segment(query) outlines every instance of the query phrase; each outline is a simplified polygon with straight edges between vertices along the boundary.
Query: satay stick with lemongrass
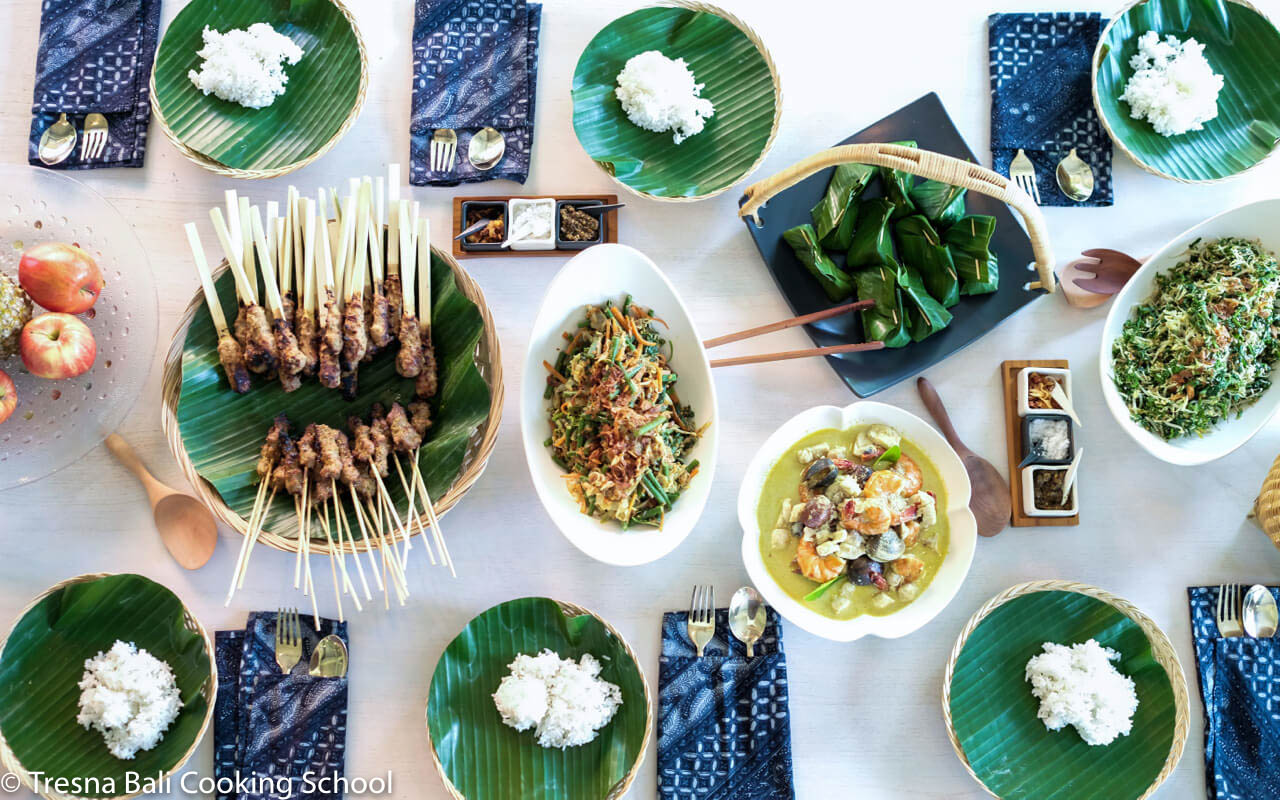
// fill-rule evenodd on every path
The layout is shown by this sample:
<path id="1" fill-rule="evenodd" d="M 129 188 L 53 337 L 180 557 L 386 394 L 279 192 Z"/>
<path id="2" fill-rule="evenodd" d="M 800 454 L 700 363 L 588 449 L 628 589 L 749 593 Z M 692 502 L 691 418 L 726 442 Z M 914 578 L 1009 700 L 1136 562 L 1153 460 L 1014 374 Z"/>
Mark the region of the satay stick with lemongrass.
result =
<path id="1" fill-rule="evenodd" d="M 326 231 L 320 235 L 320 256 L 318 289 L 323 286 L 322 294 L 317 299 L 320 331 L 317 372 L 319 382 L 327 388 L 336 389 L 341 386 L 342 314 L 334 287 L 333 265 L 328 235 Z M 322 211 L 317 217 L 316 225 L 325 224 L 324 215 Z"/>
<path id="2" fill-rule="evenodd" d="M 252 235 L 250 219 L 251 209 L 249 198 L 241 196 L 238 200 L 238 212 L 241 235 L 241 264 L 252 292 L 255 303 L 262 305 L 256 263 L 254 255 L 254 244 Z"/>
<path id="3" fill-rule="evenodd" d="M 353 388 L 356 371 L 367 350 L 368 345 L 363 300 L 363 293 L 368 264 L 366 243 L 369 225 L 369 194 L 362 189 L 354 212 L 348 209 L 348 217 L 352 217 L 356 229 L 351 243 L 354 247 L 354 263 L 346 270 L 344 293 L 346 300 L 343 323 L 344 342 L 342 364 L 344 371 L 344 396 L 348 394 L 348 386 Z M 344 237 L 344 248 L 348 245 Z M 344 219 L 344 228 L 348 227 Z"/>
<path id="4" fill-rule="evenodd" d="M 400 325 L 403 312 L 403 302 L 399 227 L 400 223 L 399 209 L 401 202 L 399 195 L 400 168 L 398 164 L 390 164 L 387 185 L 387 201 L 388 229 L 386 251 L 386 273 L 384 277 L 384 289 L 388 304 L 388 316 L 392 336 L 396 338 L 400 337 Z"/>
<path id="5" fill-rule="evenodd" d="M 282 387 L 287 393 L 296 390 L 300 384 L 299 376 L 306 361 L 298 346 L 291 322 L 284 314 L 271 256 L 264 234 L 259 209 L 254 206 L 251 219 L 251 229 L 261 265 L 266 297 L 273 316 L 272 326 L 278 358 L 277 367 Z"/>
<path id="6" fill-rule="evenodd" d="M 303 374 L 316 375 L 318 363 L 318 340 L 319 330 L 317 314 L 316 249 L 316 233 L 317 223 L 312 198 L 301 198 L 300 215 L 302 222 L 303 237 L 301 278 L 298 286 L 301 299 L 295 317 L 295 332 L 300 350 L 304 358 Z"/>
<path id="7" fill-rule="evenodd" d="M 383 350 L 392 342 L 390 308 L 384 284 L 384 260 L 383 232 L 385 217 L 383 179 L 378 177 L 375 185 L 376 211 L 374 222 L 370 229 L 368 242 L 372 283 L 369 334 L 371 349 Z"/>
<path id="8" fill-rule="evenodd" d="M 416 249 L 414 245 L 414 230 L 410 215 L 410 201 L 402 200 L 392 218 L 397 218 L 398 248 L 403 255 L 403 266 L 401 290 L 401 300 L 402 314 L 399 325 L 399 336 L 400 346 L 396 361 L 397 372 L 404 378 L 416 378 L 422 369 L 422 343 L 420 326 L 417 318 L 415 297 Z"/>
<path id="9" fill-rule="evenodd" d="M 229 331 L 195 223 L 186 223 L 185 228 L 194 260 L 211 318 L 214 323 L 218 338 L 217 350 L 220 362 L 232 388 L 236 393 L 243 394 L 250 390 L 251 380 L 244 359 L 242 348 Z"/>
<path id="10" fill-rule="evenodd" d="M 422 217 L 416 220 L 416 249 L 418 318 L 421 331 L 422 347 L 422 368 L 418 375 L 415 387 L 417 396 L 424 399 L 433 397 L 436 393 L 438 384 L 437 368 L 432 336 L 431 304 L 432 300 L 430 226 L 428 218 Z"/>
<path id="11" fill-rule="evenodd" d="M 251 372 L 263 374 L 275 369 L 277 360 L 274 340 L 265 310 L 257 303 L 256 295 L 243 268 L 241 250 L 233 241 L 220 209 L 216 207 L 210 210 L 210 216 L 216 233 L 236 282 L 242 313 L 236 320 L 236 337 L 242 346 L 246 365 Z"/>

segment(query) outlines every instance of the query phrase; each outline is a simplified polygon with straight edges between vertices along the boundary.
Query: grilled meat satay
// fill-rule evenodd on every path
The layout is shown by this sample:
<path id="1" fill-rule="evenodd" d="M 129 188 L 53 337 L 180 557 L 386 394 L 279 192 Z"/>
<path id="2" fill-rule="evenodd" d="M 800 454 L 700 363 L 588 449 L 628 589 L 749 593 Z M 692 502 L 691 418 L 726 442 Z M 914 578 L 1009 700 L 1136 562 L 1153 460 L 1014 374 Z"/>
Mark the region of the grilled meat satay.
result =
<path id="1" fill-rule="evenodd" d="M 429 328 L 423 328 L 421 368 L 415 383 L 415 392 L 418 398 L 430 398 L 435 396 L 438 388 L 435 355 Z"/>
<path id="2" fill-rule="evenodd" d="M 404 314 L 401 318 L 399 332 L 400 349 L 397 354 L 396 365 L 397 372 L 403 377 L 409 378 L 420 376 L 423 358 L 420 329 L 416 317 L 410 314 Z"/>
<path id="3" fill-rule="evenodd" d="M 343 349 L 342 324 L 342 316 L 339 311 L 332 290 L 326 289 L 326 304 L 325 325 L 320 337 L 319 352 L 318 375 L 319 382 L 327 388 L 335 389 L 341 386 L 341 357 Z"/>
<path id="4" fill-rule="evenodd" d="M 277 368 L 276 344 L 266 312 L 260 305 L 255 304 L 244 307 L 244 355 L 246 364 L 250 371 L 261 374 L 268 373 Z"/>
<path id="5" fill-rule="evenodd" d="M 297 446 L 293 439 L 287 433 L 282 435 L 280 439 L 281 449 L 281 458 L 272 473 L 272 485 L 276 491 L 282 490 L 292 495 L 300 497 L 306 480 L 299 459 L 299 455 Z"/>
<path id="6" fill-rule="evenodd" d="M 407 410 L 409 414 L 410 422 L 418 434 L 420 438 L 425 438 L 427 431 L 432 425 L 430 405 L 424 401 L 416 400 L 407 404 Z"/>
<path id="7" fill-rule="evenodd" d="M 368 345 L 367 333 L 365 323 L 364 303 L 360 299 L 358 295 L 347 301 L 342 320 L 342 333 L 343 341 L 341 362 L 344 369 L 349 371 L 354 370 L 364 357 L 367 351 Z"/>
<path id="8" fill-rule="evenodd" d="M 241 346 L 234 337 L 225 332 L 219 337 L 217 349 L 220 362 L 233 389 L 236 393 L 243 394 L 248 392 L 251 387 L 251 379 L 245 361 Z"/>
<path id="9" fill-rule="evenodd" d="M 391 433 L 383 405 L 375 403 L 372 409 L 371 420 L 369 425 L 371 438 L 374 446 L 373 455 L 371 462 L 380 476 L 385 478 L 389 476 L 389 459 L 391 452 Z"/>
<path id="10" fill-rule="evenodd" d="M 309 376 L 317 374 L 319 363 L 319 334 L 318 323 L 315 313 L 305 308 L 299 308 L 295 320 L 295 331 L 298 342 L 298 346 L 304 360 L 302 373 Z"/>
<path id="11" fill-rule="evenodd" d="M 369 317 L 369 340 L 373 349 L 380 351 L 392 342 L 389 302 L 382 283 L 376 281 L 373 286 L 370 302 Z"/>
<path id="12" fill-rule="evenodd" d="M 321 480 L 317 478 L 313 478 L 312 483 L 309 489 L 309 502 L 314 506 L 322 506 L 327 503 L 334 495 L 332 482 Z"/>
<path id="13" fill-rule="evenodd" d="M 277 354 L 277 365 L 283 384 L 285 377 L 295 377 L 301 374 L 306 364 L 306 358 L 301 350 L 293 329 L 288 320 L 282 316 L 272 320 L 272 325 Z"/>
<path id="14" fill-rule="evenodd" d="M 373 459 L 375 448 L 371 433 L 371 427 L 360 418 L 352 415 L 348 420 L 348 429 L 351 435 L 351 449 L 353 457 L 357 460 L 367 462 Z"/>
<path id="15" fill-rule="evenodd" d="M 379 353 L 381 349 L 373 341 L 373 334 L 372 329 L 374 320 L 373 307 L 373 299 L 371 294 L 367 293 L 363 295 L 364 315 L 366 330 L 366 341 L 367 343 L 364 355 L 361 360 L 362 363 L 367 363 L 372 361 L 375 355 Z"/>
<path id="16" fill-rule="evenodd" d="M 298 311 L 301 307 L 296 301 L 292 290 L 281 291 L 281 306 L 283 318 L 289 322 L 291 326 L 297 315 Z"/>
<path id="17" fill-rule="evenodd" d="M 340 480 L 349 485 L 354 485 L 360 477 L 355 465 L 354 458 L 347 435 L 341 431 L 335 430 L 335 440 L 338 448 L 340 461 Z"/>
<path id="18" fill-rule="evenodd" d="M 398 338 L 400 334 L 401 321 L 403 314 L 403 302 L 401 278 L 398 272 L 389 272 L 384 279 L 384 292 L 387 303 L 387 314 L 390 333 L 393 338 Z"/>
<path id="19" fill-rule="evenodd" d="M 319 457 L 318 461 L 317 476 L 321 481 L 326 482 L 339 477 L 342 471 L 342 455 L 339 440 L 341 432 L 327 425 L 317 425 L 316 430 L 316 436 Z"/>
<path id="20" fill-rule="evenodd" d="M 399 402 L 394 402 L 387 414 L 386 418 L 394 450 L 401 453 L 412 452 L 418 449 L 422 442 L 422 438 L 412 424 L 403 406 Z"/>
<path id="21" fill-rule="evenodd" d="M 374 496 L 375 487 L 370 467 L 367 461 L 356 459 L 345 435 L 339 432 L 339 448 L 342 454 L 342 469 L 341 478 L 344 483 L 352 487 L 360 497 L 367 499 Z"/>
<path id="22" fill-rule="evenodd" d="M 260 455 L 256 467 L 256 472 L 260 478 L 269 478 L 275 465 L 280 458 L 282 447 L 282 437 L 287 436 L 290 425 L 287 415 L 281 414 L 275 417 L 272 425 L 260 450 Z"/>
<path id="23" fill-rule="evenodd" d="M 311 423 L 306 428 L 303 435 L 298 441 L 299 462 L 304 470 L 312 470 L 319 464 L 319 450 L 318 427 L 315 423 Z"/>

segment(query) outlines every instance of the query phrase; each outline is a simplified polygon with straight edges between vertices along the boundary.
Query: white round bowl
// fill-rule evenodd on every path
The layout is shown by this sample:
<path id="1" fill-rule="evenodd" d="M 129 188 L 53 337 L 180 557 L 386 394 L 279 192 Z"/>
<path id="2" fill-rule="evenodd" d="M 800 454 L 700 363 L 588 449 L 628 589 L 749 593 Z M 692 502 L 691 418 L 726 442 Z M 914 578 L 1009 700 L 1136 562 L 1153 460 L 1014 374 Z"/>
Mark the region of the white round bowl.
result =
<path id="1" fill-rule="evenodd" d="M 537 495 L 557 528 L 577 548 L 598 561 L 619 566 L 633 566 L 653 562 L 675 549 L 689 534 L 705 507 L 715 472 L 719 424 L 715 390 L 701 337 L 673 286 L 647 256 L 625 245 L 605 244 L 590 247 L 567 262 L 549 285 L 532 330 L 520 392 L 521 427 L 526 458 Z M 544 395 L 546 371 L 542 362 L 554 363 L 564 342 L 562 332 L 573 330 L 584 314 L 584 306 L 612 299 L 617 302 L 629 293 L 637 304 L 650 308 L 670 325 L 662 333 L 674 345 L 672 367 L 678 375 L 676 386 L 681 402 L 693 407 L 696 425 L 712 422 L 686 459 L 700 461 L 699 471 L 666 515 L 662 529 L 637 525 L 625 531 L 616 523 L 604 523 L 582 513 L 565 486 L 561 469 L 554 463 L 544 442 L 551 434 Z"/>
<path id="2" fill-rule="evenodd" d="M 1184 232 L 1153 254 L 1116 295 L 1102 330 L 1099 359 L 1102 390 L 1107 407 L 1122 429 L 1142 448 L 1160 460 L 1177 465 L 1189 466 L 1203 464 L 1225 456 L 1244 444 L 1262 428 L 1280 407 L 1280 391 L 1273 385 L 1239 416 L 1230 415 L 1202 436 L 1188 436 L 1168 442 L 1132 421 L 1124 400 L 1114 385 L 1112 349 L 1134 307 L 1146 301 L 1154 291 L 1156 276 L 1184 259 L 1189 245 L 1197 239 L 1215 239 L 1229 236 L 1258 239 L 1267 250 L 1280 255 L 1280 226 L 1275 225 L 1280 216 L 1280 197 L 1244 205 L 1217 215 Z"/>
<path id="3" fill-rule="evenodd" d="M 961 460 L 944 438 L 921 418 L 890 405 L 865 400 L 844 407 L 822 406 L 805 410 L 785 423 L 766 440 L 749 464 L 739 492 L 738 515 L 743 532 L 742 557 L 751 580 L 764 597 L 783 617 L 810 633 L 834 641 L 852 641 L 868 635 L 894 639 L 915 631 L 936 616 L 954 597 L 968 573 L 975 552 L 977 537 L 976 521 L 969 507 L 971 485 Z M 846 430 L 852 426 L 874 423 L 890 425 L 921 450 L 936 468 L 945 486 L 946 508 L 938 508 L 939 515 L 945 515 L 949 526 L 949 547 L 938 574 L 914 601 L 888 616 L 863 615 L 844 621 L 823 616 L 787 594 L 769 574 L 760 551 L 757 511 L 761 491 L 770 470 L 795 443 L 810 433 L 826 429 Z"/>

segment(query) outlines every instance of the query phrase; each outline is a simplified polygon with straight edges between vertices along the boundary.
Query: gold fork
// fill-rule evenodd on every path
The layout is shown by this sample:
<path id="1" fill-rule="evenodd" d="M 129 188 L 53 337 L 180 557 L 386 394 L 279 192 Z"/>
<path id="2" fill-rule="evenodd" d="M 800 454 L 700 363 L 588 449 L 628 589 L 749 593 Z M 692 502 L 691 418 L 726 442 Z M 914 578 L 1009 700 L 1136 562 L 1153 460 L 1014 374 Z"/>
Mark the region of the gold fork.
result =
<path id="1" fill-rule="evenodd" d="M 431 145 L 431 170 L 439 172 L 452 172 L 454 167 L 457 144 L 457 136 L 455 130 L 444 128 L 434 130 Z"/>
<path id="2" fill-rule="evenodd" d="M 1038 187 L 1034 165 L 1023 149 L 1019 149 L 1016 155 L 1010 164 L 1010 177 L 1021 190 L 1033 199 L 1037 205 L 1041 205 L 1041 198 Z"/>
<path id="3" fill-rule="evenodd" d="M 277 613 L 275 636 L 275 659 L 283 674 L 290 674 L 293 669 L 302 659 L 302 642 L 299 612 L 295 609 L 279 609 Z"/>
<path id="4" fill-rule="evenodd" d="M 705 646 L 711 641 L 714 636 L 716 624 L 716 613 L 714 599 L 714 590 L 712 586 L 695 585 L 693 592 L 687 625 L 690 638 L 697 648 L 697 657 L 703 657 Z"/>
<path id="5" fill-rule="evenodd" d="M 85 117 L 84 128 L 84 135 L 81 147 L 81 160 L 84 161 L 96 159 L 104 153 L 108 140 L 109 123 L 103 114 L 94 112 Z"/>
<path id="6" fill-rule="evenodd" d="M 1219 585 L 1216 621 L 1220 634 L 1224 637 L 1239 637 L 1244 633 L 1240 613 L 1240 586 L 1235 584 Z"/>

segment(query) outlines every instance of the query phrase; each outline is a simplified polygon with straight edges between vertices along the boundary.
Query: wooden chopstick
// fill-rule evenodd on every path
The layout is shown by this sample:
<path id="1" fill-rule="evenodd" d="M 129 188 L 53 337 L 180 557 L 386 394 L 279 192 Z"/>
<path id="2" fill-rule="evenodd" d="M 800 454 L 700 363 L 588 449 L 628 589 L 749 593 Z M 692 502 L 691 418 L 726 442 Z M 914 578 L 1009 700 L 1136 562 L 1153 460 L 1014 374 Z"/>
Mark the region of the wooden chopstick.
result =
<path id="1" fill-rule="evenodd" d="M 821 311 L 803 315 L 703 341 L 704 348 L 709 349 L 725 344 L 826 319 L 846 313 L 871 308 L 875 303 L 871 300 L 861 300 Z"/>
<path id="2" fill-rule="evenodd" d="M 885 343 L 878 341 L 871 342 L 846 344 L 771 353 L 751 355 L 711 360 L 709 365 L 713 368 L 752 364 L 853 352 L 869 351 L 883 349 Z"/>

